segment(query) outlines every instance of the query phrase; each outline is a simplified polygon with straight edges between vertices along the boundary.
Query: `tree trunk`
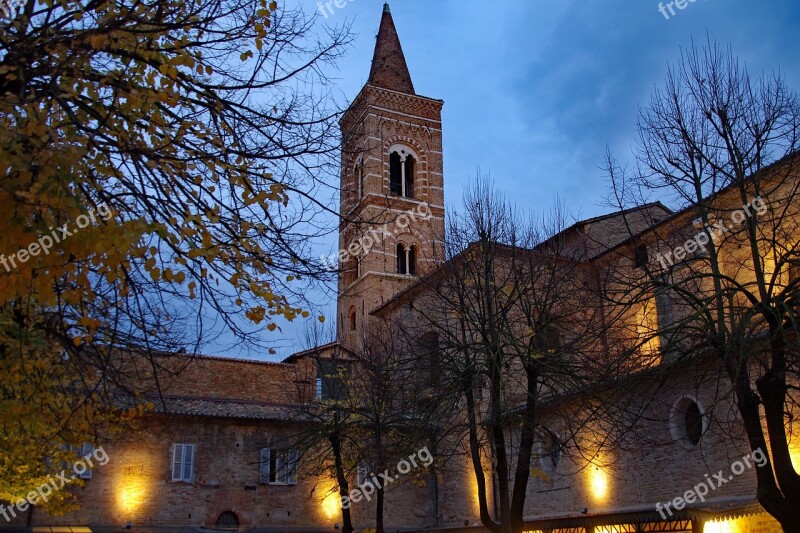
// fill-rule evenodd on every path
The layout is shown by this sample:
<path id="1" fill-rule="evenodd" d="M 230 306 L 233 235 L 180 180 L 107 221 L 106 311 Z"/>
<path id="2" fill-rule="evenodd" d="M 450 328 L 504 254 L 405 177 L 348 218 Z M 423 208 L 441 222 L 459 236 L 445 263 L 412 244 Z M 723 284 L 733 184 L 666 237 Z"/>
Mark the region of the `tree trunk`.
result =
<path id="1" fill-rule="evenodd" d="M 523 520 L 524 506 L 527 494 L 527 488 L 530 476 L 532 449 L 535 439 L 536 400 L 538 379 L 536 371 L 529 364 L 526 365 L 527 383 L 526 405 L 523 414 L 521 435 L 510 510 L 511 524 L 514 533 L 522 532 L 523 527 Z"/>
<path id="2" fill-rule="evenodd" d="M 332 432 L 329 437 L 333 452 L 334 457 L 336 474 L 340 497 L 344 498 L 348 496 L 349 492 L 349 488 L 346 476 L 345 476 L 341 454 L 341 442 L 339 432 Z M 352 524 L 349 506 L 345 509 L 342 505 L 341 509 L 343 522 L 342 533 L 353 533 L 354 531 Z"/>
<path id="3" fill-rule="evenodd" d="M 377 490 L 376 497 L 376 533 L 385 533 L 384 530 L 384 487 L 380 486 Z"/>
<path id="4" fill-rule="evenodd" d="M 478 491 L 478 498 L 480 518 L 485 527 L 493 533 L 502 533 L 499 525 L 492 520 L 488 508 L 486 488 L 486 481 L 480 456 L 480 447 L 476 419 L 475 404 L 472 389 L 472 382 L 469 380 L 464 389 L 467 407 L 467 421 L 469 432 L 470 453 Z"/>

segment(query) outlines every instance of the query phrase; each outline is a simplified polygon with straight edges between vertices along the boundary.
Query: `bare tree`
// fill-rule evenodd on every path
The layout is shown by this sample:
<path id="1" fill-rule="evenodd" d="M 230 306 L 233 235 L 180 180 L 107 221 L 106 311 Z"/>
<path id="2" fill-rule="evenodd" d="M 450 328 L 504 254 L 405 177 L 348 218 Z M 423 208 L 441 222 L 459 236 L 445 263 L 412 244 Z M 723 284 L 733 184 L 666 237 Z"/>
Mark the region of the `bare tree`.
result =
<path id="1" fill-rule="evenodd" d="M 608 161 L 616 205 L 625 208 L 655 193 L 684 211 L 641 237 L 656 258 L 643 268 L 646 275 L 628 281 L 627 286 L 662 298 L 670 304 L 659 310 L 661 349 L 668 361 L 709 358 L 716 362 L 708 373 L 709 385 L 718 387 L 720 400 L 732 395 L 750 450 L 768 452 L 770 461 L 757 469 L 757 500 L 789 532 L 800 532 L 800 477 L 791 460 L 790 444 L 797 414 L 798 382 L 798 243 L 800 231 L 798 214 L 800 103 L 779 74 L 753 79 L 728 48 L 709 43 L 701 49 L 694 45 L 683 53 L 679 64 L 669 71 L 664 87 L 656 91 L 650 104 L 640 112 L 636 169 L 625 173 L 610 157 Z"/>
<path id="2" fill-rule="evenodd" d="M 466 440 L 477 486 L 481 522 L 493 532 L 520 532 L 523 527 L 523 514 L 531 473 L 540 474 L 533 459 L 569 449 L 577 455 L 586 451 L 577 435 L 598 413 L 578 410 L 567 401 L 559 408 L 559 398 L 579 396 L 584 403 L 596 397 L 591 384 L 610 382 L 618 367 L 597 357 L 600 333 L 604 325 L 586 290 L 592 279 L 591 271 L 582 259 L 582 247 L 564 238 L 565 216 L 559 208 L 541 220 L 523 221 L 483 178 L 478 180 L 464 195 L 464 213 L 452 215 L 447 230 L 447 261 L 438 271 L 424 280 L 421 295 L 411 303 L 410 326 L 418 335 L 430 330 L 438 337 L 442 378 L 440 402 L 450 395 L 457 397 L 459 412 L 446 411 L 441 423 L 464 430 L 451 435 Z M 548 401 L 547 416 L 561 420 L 558 434 L 543 423 L 543 402 Z M 491 512 L 489 490 L 495 491 L 496 516 Z M 488 464 L 493 472 L 492 480 L 485 475 Z"/>
<path id="3" fill-rule="evenodd" d="M 297 410 L 299 419 L 306 422 L 289 440 L 303 452 L 304 463 L 315 473 L 329 473 L 335 480 L 341 500 L 343 531 L 353 531 L 352 508 L 375 499 L 375 529 L 377 533 L 385 532 L 384 513 L 388 482 L 392 482 L 394 491 L 419 480 L 430 478 L 429 470 L 432 464 L 419 463 L 412 472 L 397 472 L 397 464 L 434 443 L 428 421 L 432 411 L 429 404 L 418 401 L 424 394 L 416 360 L 394 332 L 365 327 L 355 347 L 347 349 L 334 342 L 323 344 L 312 342 L 313 347 L 303 356 L 313 360 L 314 374 L 297 380 L 301 387 L 301 402 Z M 367 513 L 359 513 L 362 521 Z M 316 380 L 315 387 L 309 385 Z"/>

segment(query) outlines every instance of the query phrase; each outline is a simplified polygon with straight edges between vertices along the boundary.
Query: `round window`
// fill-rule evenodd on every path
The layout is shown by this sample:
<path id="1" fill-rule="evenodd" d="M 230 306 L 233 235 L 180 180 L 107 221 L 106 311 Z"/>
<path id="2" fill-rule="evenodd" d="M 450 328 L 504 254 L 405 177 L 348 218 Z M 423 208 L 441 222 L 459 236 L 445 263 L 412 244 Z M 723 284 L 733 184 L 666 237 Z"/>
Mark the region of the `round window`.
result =
<path id="1" fill-rule="evenodd" d="M 679 442 L 688 449 L 692 449 L 699 444 L 706 429 L 706 420 L 702 409 L 698 403 L 692 398 L 684 397 L 677 402 L 673 407 L 670 419 L 670 430 L 672 439 Z"/>
<path id="2" fill-rule="evenodd" d="M 545 472 L 551 473 L 555 472 L 561 459 L 562 448 L 557 435 L 553 432 L 547 429 L 542 429 L 540 436 L 540 450 L 539 459 L 541 467 Z"/>

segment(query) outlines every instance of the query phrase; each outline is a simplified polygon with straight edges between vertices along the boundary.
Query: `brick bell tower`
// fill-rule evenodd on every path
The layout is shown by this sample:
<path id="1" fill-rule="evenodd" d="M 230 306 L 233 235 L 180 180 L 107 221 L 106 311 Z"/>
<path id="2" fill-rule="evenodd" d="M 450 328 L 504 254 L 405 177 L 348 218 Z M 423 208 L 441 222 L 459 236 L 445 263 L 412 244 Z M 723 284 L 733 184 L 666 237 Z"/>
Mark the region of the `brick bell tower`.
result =
<path id="1" fill-rule="evenodd" d="M 342 135 L 341 188 L 341 218 L 339 235 L 338 330 L 339 341 L 346 346 L 354 346 L 371 317 L 370 312 L 431 271 L 444 260 L 444 203 L 441 112 L 443 101 L 416 95 L 389 6 L 385 3 L 368 81 L 340 120 Z"/>

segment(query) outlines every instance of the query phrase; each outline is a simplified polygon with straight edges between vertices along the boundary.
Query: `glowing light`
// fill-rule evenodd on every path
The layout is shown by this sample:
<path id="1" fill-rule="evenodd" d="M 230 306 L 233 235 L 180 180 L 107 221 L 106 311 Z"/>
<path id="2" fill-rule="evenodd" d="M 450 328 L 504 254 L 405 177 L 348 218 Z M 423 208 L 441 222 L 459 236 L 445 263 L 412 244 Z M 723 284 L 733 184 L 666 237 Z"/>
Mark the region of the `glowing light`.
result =
<path id="1" fill-rule="evenodd" d="M 616 525 L 595 527 L 595 533 L 633 533 L 636 531 L 636 527 L 632 525 L 624 524 L 618 524 Z"/>
<path id="2" fill-rule="evenodd" d="M 470 460 L 465 458 L 464 468 L 463 489 L 465 493 L 464 496 L 469 499 L 470 503 L 472 504 L 471 509 L 467 510 L 472 514 L 468 517 L 471 521 L 480 518 L 480 505 L 479 486 Z M 486 494 L 488 508 L 492 509 L 493 504 L 491 501 L 491 491 Z M 488 469 L 484 466 L 484 477 L 491 480 L 491 475 L 486 473 Z"/>
<path id="3" fill-rule="evenodd" d="M 590 465 L 589 481 L 590 483 L 591 494 L 595 501 L 601 501 L 607 498 L 609 487 L 609 476 L 601 467 L 594 465 Z"/>
<path id="4" fill-rule="evenodd" d="M 719 520 L 709 521 L 704 524 L 703 533 L 747 533 L 757 531 L 780 531 L 780 526 L 774 518 L 764 512 L 746 517 L 741 517 L 733 519 Z"/>
<path id="5" fill-rule="evenodd" d="M 728 520 L 724 520 L 722 521 L 706 522 L 703 529 L 703 533 L 736 533 L 742 530 L 737 526 L 734 521 Z"/>
<path id="6" fill-rule="evenodd" d="M 119 455 L 120 468 L 116 471 L 114 487 L 117 487 L 115 493 L 115 506 L 121 520 L 128 521 L 137 518 L 137 513 L 141 512 L 149 500 L 152 492 L 152 483 L 151 468 L 160 468 L 160 462 L 153 460 L 146 451 L 137 449 L 125 451 Z"/>
<path id="7" fill-rule="evenodd" d="M 792 462 L 794 468 L 796 472 L 800 472 L 800 445 L 794 443 L 790 445 L 790 455 Z"/>
<path id="8" fill-rule="evenodd" d="M 480 516 L 480 502 L 479 489 L 477 481 L 474 475 L 469 477 L 468 481 L 471 487 L 472 498 L 473 504 L 473 517 L 476 517 Z"/>
<path id="9" fill-rule="evenodd" d="M 129 516 L 136 512 L 145 502 L 147 498 L 147 492 L 145 484 L 141 479 L 134 479 L 124 481 L 118 493 L 118 505 L 120 509 L 125 515 Z"/>
<path id="10" fill-rule="evenodd" d="M 637 331 L 641 344 L 641 354 L 646 357 L 654 357 L 659 355 L 660 347 L 660 338 L 657 333 L 658 331 L 658 315 L 654 297 L 644 302 L 637 312 Z M 655 366 L 661 362 L 653 359 L 648 366 Z"/>
<path id="11" fill-rule="evenodd" d="M 341 498 L 337 492 L 333 491 L 328 494 L 323 500 L 321 505 L 323 513 L 328 520 L 338 516 L 341 510 Z"/>

